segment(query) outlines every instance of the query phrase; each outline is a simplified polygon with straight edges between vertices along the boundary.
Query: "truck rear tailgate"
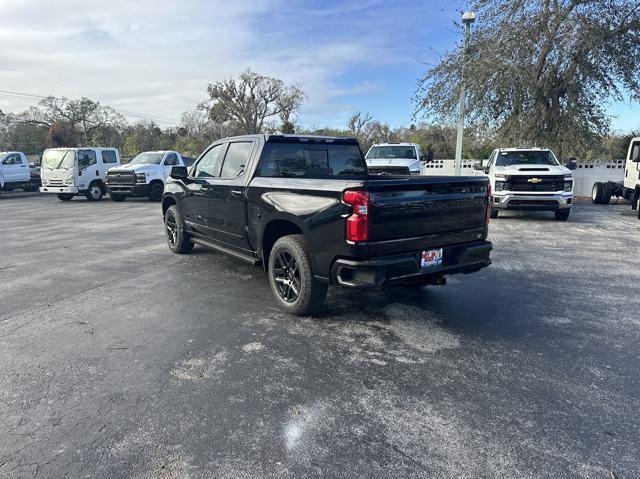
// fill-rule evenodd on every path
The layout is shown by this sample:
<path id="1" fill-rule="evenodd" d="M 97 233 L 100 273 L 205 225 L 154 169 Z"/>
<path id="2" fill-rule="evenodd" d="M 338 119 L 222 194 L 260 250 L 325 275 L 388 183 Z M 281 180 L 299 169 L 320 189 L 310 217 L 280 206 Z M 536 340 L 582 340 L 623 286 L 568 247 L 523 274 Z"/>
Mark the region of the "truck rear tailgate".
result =
<path id="1" fill-rule="evenodd" d="M 477 239 L 476 232 L 486 226 L 487 197 L 488 181 L 485 177 L 407 177 L 403 178 L 370 179 L 365 186 L 370 196 L 370 217 L 369 242 L 391 241 L 402 239 L 410 240 L 426 236 L 448 234 L 464 239 L 463 231 L 470 231 L 468 242 Z"/>

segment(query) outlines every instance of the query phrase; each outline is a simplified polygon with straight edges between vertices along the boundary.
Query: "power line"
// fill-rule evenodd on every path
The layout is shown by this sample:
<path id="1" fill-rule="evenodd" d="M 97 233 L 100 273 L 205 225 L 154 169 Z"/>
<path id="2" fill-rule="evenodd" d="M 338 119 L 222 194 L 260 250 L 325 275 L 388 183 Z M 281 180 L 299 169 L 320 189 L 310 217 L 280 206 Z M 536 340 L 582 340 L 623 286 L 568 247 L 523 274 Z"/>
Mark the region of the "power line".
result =
<path id="1" fill-rule="evenodd" d="M 180 123 L 174 119 L 170 119 L 158 116 L 144 114 L 113 108 L 113 110 L 124 115 L 144 119 L 155 121 L 159 121 L 175 123 Z M 46 96 L 38 95 L 27 93 L 16 92 L 4 90 L 0 90 L 0 96 L 4 96 L 21 98 L 36 99 L 40 100 L 48 98 L 53 95 Z"/>

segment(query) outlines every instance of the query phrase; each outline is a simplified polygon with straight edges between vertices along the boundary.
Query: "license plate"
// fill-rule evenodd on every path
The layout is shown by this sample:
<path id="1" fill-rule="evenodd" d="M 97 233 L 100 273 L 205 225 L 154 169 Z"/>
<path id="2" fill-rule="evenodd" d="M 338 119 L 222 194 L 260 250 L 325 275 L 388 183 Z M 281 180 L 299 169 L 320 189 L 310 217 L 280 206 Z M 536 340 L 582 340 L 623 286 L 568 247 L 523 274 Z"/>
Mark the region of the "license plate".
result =
<path id="1" fill-rule="evenodd" d="M 442 265 L 443 255 L 443 249 L 441 248 L 439 249 L 423 251 L 421 254 L 421 267 L 424 268 Z"/>

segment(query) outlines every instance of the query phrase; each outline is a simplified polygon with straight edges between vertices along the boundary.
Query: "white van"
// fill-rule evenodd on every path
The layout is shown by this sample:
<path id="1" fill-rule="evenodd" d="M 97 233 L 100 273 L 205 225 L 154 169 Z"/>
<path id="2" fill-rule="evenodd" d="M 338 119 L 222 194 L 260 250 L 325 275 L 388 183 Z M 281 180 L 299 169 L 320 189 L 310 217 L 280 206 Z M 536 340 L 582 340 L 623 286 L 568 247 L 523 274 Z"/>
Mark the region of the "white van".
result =
<path id="1" fill-rule="evenodd" d="M 68 201 L 77 195 L 84 195 L 90 201 L 100 200 L 106 191 L 104 181 L 108 169 L 121 163 L 118 150 L 114 148 L 88 148 L 54 148 L 45 150 L 42 157 L 41 171 L 42 186 L 39 190 L 44 193 L 55 193 L 60 200 Z"/>

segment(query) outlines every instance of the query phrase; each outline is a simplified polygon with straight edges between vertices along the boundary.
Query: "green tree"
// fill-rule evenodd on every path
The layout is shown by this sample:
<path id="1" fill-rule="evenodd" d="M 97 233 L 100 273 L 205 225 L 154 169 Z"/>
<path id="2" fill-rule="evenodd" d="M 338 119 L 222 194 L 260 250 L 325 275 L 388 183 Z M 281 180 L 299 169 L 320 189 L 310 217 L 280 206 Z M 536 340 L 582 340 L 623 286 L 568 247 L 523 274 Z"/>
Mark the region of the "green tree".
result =
<path id="1" fill-rule="evenodd" d="M 640 100 L 640 77 L 637 72 L 640 61 L 640 3 L 636 0 L 475 0 L 471 5 L 478 15 L 479 22 L 473 33 L 463 61 L 463 45 L 459 44 L 455 50 L 445 56 L 420 79 L 415 99 L 417 115 L 447 122 L 455 118 L 457 113 L 461 74 L 464 61 L 464 78 L 467 91 L 467 116 L 471 124 L 484 123 L 495 129 L 504 144 L 532 144 L 552 147 L 561 155 L 582 153 L 607 133 L 610 123 L 604 109 L 609 100 L 622 98 L 626 93 Z"/>

